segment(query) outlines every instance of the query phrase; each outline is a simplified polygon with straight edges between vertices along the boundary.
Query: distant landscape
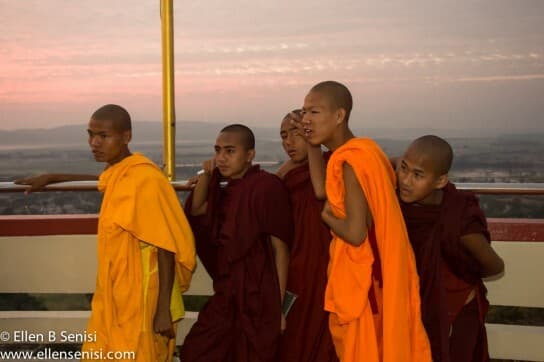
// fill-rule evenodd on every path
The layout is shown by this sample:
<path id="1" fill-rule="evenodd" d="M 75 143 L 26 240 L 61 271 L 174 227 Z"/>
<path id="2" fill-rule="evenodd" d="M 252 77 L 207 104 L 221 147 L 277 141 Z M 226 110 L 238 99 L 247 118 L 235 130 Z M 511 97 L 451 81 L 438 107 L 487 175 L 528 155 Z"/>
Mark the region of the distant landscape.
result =
<path id="1" fill-rule="evenodd" d="M 467 134 L 457 131 L 435 131 L 411 129 L 371 129 L 367 130 L 356 130 L 356 135 L 373 137 L 389 156 L 400 155 L 412 139 L 420 135 L 434 133 L 447 139 L 454 146 L 455 158 L 450 178 L 456 182 L 518 182 L 523 183 L 544 182 L 544 134 L 502 134 L 498 132 L 482 137 L 483 131 Z M 103 165 L 95 163 L 88 149 L 85 125 L 38 130 L 0 131 L 0 181 L 11 181 L 20 177 L 47 172 L 80 173 L 100 173 Z M 21 193 L 0 194 L 0 214 L 34 214 L 93 213 L 98 211 L 101 196 L 98 192 L 47 192 L 25 196 Z M 224 125 L 215 123 L 193 122 L 177 122 L 176 175 L 178 180 L 186 179 L 196 173 L 202 162 L 213 154 L 213 143 L 218 132 Z M 481 201 L 487 215 L 495 217 L 533 217 L 544 218 L 544 197 L 516 197 L 508 196 L 496 197 L 482 196 Z M 134 127 L 134 137 L 130 150 L 144 153 L 158 164 L 162 164 L 162 128 L 159 122 L 135 122 Z M 266 161 L 268 170 L 274 172 L 286 158 L 279 140 L 279 131 L 275 128 L 255 128 L 257 143 L 257 161 Z"/>

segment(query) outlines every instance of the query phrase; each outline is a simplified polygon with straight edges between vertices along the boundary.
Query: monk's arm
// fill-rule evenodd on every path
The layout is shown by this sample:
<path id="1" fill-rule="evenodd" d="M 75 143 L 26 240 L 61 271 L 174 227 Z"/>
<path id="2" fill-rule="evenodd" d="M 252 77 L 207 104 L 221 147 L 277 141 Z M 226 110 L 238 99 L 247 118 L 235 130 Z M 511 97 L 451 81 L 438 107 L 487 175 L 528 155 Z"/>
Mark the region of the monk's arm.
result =
<path id="1" fill-rule="evenodd" d="M 326 200 L 326 195 L 325 187 L 326 169 L 325 161 L 323 158 L 323 154 L 320 146 L 313 146 L 307 142 L 308 152 L 308 161 L 310 173 L 311 180 L 315 195 L 319 200 Z"/>
<path id="2" fill-rule="evenodd" d="M 175 269 L 175 260 L 174 253 L 161 248 L 157 248 L 159 282 L 159 292 L 156 310 L 153 323 L 154 331 L 170 338 L 175 338 L 175 333 L 173 327 L 170 310 L 170 305 L 172 289 L 174 281 Z"/>
<path id="3" fill-rule="evenodd" d="M 20 185 L 29 185 L 30 187 L 25 191 L 28 193 L 33 191 L 37 191 L 41 190 L 48 185 L 53 183 L 73 181 L 93 181 L 98 180 L 98 175 L 78 174 L 41 174 L 41 175 L 20 179 L 15 180 L 14 183 Z"/>
<path id="4" fill-rule="evenodd" d="M 215 167 L 215 159 L 210 159 L 203 162 L 202 166 L 203 168 L 202 172 L 199 177 L 193 192 L 193 198 L 190 212 L 192 216 L 197 216 L 206 214 L 207 207 L 208 187 L 214 171 Z"/>
<path id="5" fill-rule="evenodd" d="M 288 272 L 289 258 L 289 250 L 287 244 L 275 236 L 271 236 L 271 242 L 274 253 L 275 263 L 278 277 L 280 292 L 281 303 L 283 304 L 287 283 Z M 283 333 L 286 327 L 286 322 L 285 317 L 282 312 L 281 319 L 281 329 Z"/>
<path id="6" fill-rule="evenodd" d="M 200 175 L 193 192 L 193 199 L 191 207 L 191 215 L 195 216 L 202 215 L 206 213 L 207 206 L 208 186 L 212 175 L 205 172 L 201 175 Z"/>
<path id="7" fill-rule="evenodd" d="M 316 196 L 319 200 L 326 200 L 325 185 L 326 167 L 322 151 L 320 145 L 316 146 L 311 145 L 306 138 L 308 154 L 308 160 L 313 189 Z M 290 112 L 291 120 L 291 124 L 297 128 L 297 133 L 304 138 L 304 134 L 305 134 L 302 123 L 302 115 L 297 112 Z"/>
<path id="8" fill-rule="evenodd" d="M 344 163 L 343 168 L 345 191 L 345 203 L 346 217 L 343 219 L 336 218 L 327 203 L 322 213 L 322 218 L 335 234 L 345 241 L 356 246 L 361 245 L 367 236 L 368 227 L 371 223 L 372 217 L 363 191 L 350 164 Z"/>
<path id="9" fill-rule="evenodd" d="M 271 242 L 274 253 L 275 263 L 278 276 L 281 298 L 282 303 L 286 289 L 288 272 L 289 256 L 289 250 L 287 244 L 275 236 L 271 236 Z"/>
<path id="10" fill-rule="evenodd" d="M 468 234 L 461 237 L 461 243 L 464 247 L 481 265 L 481 277 L 488 277 L 499 274 L 504 271 L 504 263 L 502 259 L 494 250 L 483 234 L 476 233 L 478 234 Z"/>
<path id="11" fill-rule="evenodd" d="M 297 165 L 290 159 L 288 159 L 288 160 L 284 162 L 276 172 L 276 175 L 282 179 L 284 179 L 285 176 L 288 172 L 297 167 Z"/>

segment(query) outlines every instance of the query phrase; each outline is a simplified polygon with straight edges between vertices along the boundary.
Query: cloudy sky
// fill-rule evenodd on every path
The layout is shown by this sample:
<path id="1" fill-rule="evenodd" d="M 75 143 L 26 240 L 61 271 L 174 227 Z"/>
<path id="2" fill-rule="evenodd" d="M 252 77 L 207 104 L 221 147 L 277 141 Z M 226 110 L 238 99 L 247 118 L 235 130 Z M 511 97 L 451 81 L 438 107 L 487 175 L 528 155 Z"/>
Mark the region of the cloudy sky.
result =
<path id="1" fill-rule="evenodd" d="M 326 0 L 213 0 L 187 1 L 175 0 L 176 109 L 178 120 L 225 122 L 241 122 L 253 125 L 274 127 L 288 110 L 300 106 L 308 89 L 318 81 L 333 79 L 345 83 L 352 91 L 355 103 L 352 121 L 355 127 L 466 129 L 496 128 L 514 131 L 544 130 L 544 0 L 423 1 Z M 47 127 L 86 122 L 93 110 L 105 103 L 119 103 L 128 108 L 134 120 L 161 121 L 161 58 L 159 0 L 24 0 L 0 0 L 0 129 Z"/>

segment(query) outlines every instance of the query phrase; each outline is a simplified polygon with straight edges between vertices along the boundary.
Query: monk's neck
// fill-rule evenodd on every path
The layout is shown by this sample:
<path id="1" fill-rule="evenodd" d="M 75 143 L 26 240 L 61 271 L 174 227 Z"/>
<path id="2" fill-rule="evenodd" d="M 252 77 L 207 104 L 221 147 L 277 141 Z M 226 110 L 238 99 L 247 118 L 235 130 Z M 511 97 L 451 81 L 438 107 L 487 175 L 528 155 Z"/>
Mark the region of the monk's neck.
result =
<path id="1" fill-rule="evenodd" d="M 336 131 L 336 132 L 332 139 L 324 144 L 330 151 L 333 151 L 340 147 L 351 139 L 355 137 L 351 130 L 347 127 L 343 127 Z"/>
<path id="2" fill-rule="evenodd" d="M 306 157 L 306 159 L 298 161 L 293 161 L 294 167 L 295 168 L 299 168 L 297 167 L 303 166 L 308 164 L 308 160 Z"/>
<path id="3" fill-rule="evenodd" d="M 243 170 L 236 174 L 229 177 L 227 178 L 230 180 L 242 179 L 246 174 L 248 171 L 252 166 L 251 162 L 250 164 L 249 162 L 246 167 Z"/>
<path id="4" fill-rule="evenodd" d="M 121 152 L 117 157 L 109 161 L 108 162 L 107 168 L 111 167 L 120 162 L 126 158 L 132 155 L 132 154 L 128 148 L 127 148 Z"/>
<path id="5" fill-rule="evenodd" d="M 425 206 L 439 206 L 441 205 L 443 200 L 444 192 L 442 189 L 437 189 L 439 190 L 435 190 L 430 194 L 423 199 L 419 201 L 416 202 L 417 204 Z"/>

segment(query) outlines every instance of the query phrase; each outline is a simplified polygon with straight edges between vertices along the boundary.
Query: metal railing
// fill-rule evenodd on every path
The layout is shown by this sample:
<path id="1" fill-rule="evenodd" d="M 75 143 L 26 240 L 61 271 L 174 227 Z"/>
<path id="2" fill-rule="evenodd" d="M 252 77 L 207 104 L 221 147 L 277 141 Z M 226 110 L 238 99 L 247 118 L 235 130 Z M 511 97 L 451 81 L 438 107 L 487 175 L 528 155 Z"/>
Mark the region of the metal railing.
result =
<path id="1" fill-rule="evenodd" d="M 544 195 L 544 183 L 456 183 L 456 188 L 464 190 L 470 190 L 478 194 L 499 195 Z M 74 181 L 72 182 L 65 182 L 48 185 L 43 191 L 97 191 L 97 181 Z M 29 187 L 14 184 L 13 182 L 0 182 L 0 192 L 23 192 Z M 191 187 L 187 186 L 187 180 L 171 181 L 171 183 L 177 191 L 190 191 Z"/>

